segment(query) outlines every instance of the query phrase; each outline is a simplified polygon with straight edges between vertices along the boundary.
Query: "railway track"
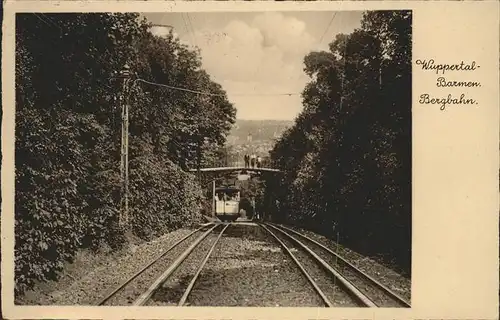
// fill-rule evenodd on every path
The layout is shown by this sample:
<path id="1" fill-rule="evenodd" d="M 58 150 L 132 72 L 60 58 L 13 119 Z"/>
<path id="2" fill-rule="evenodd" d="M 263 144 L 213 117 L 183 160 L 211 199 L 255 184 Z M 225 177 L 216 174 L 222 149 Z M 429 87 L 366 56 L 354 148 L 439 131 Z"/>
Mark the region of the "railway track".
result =
<path id="1" fill-rule="evenodd" d="M 220 230 L 218 235 L 205 255 L 204 259 L 199 263 L 199 267 L 186 288 L 177 305 L 182 306 L 186 304 L 188 297 L 194 286 L 204 266 L 209 259 L 219 240 L 230 224 L 212 223 L 208 223 L 198 228 L 175 243 L 115 288 L 106 294 L 104 298 L 100 299 L 97 305 L 114 305 L 114 302 L 119 302 L 126 299 L 130 305 L 138 306 L 147 305 L 155 293 L 183 263 L 195 249 L 199 248 L 206 238 L 213 233 L 216 229 Z M 187 246 L 188 239 L 194 238 L 197 234 L 199 236 Z M 165 270 L 164 264 L 169 265 Z M 177 258 L 172 261 L 173 256 Z M 156 280 L 151 282 L 151 278 Z M 118 304 L 123 305 L 123 303 Z"/>
<path id="2" fill-rule="evenodd" d="M 270 229 L 276 231 L 302 251 L 306 252 L 313 261 L 324 269 L 343 289 L 355 302 L 358 306 L 367 307 L 410 307 L 409 303 L 388 288 L 359 269 L 335 252 L 315 240 L 287 227 L 268 223 L 262 223 L 261 226 L 275 238 L 296 263 L 299 268 L 309 281 L 316 291 L 322 298 L 326 306 L 331 307 L 333 304 L 308 273 L 302 265 L 292 253 L 289 247 L 277 236 Z M 300 240 L 307 242 L 307 245 Z"/>
<path id="3" fill-rule="evenodd" d="M 139 306 L 148 305 L 171 305 L 173 300 L 177 306 L 183 306 L 187 304 L 189 296 L 207 262 L 210 258 L 217 244 L 228 227 L 239 223 L 228 223 L 212 222 L 201 226 L 176 242 L 139 270 L 133 275 L 125 280 L 99 300 L 98 305 L 124 305 L 124 301 L 129 305 Z M 322 300 L 326 307 L 335 307 L 341 305 L 356 307 L 410 307 L 409 303 L 382 284 L 356 267 L 332 250 L 311 238 L 285 226 L 269 223 L 256 223 L 276 240 L 283 249 L 291 258 Z M 192 266 L 182 272 L 190 270 L 187 280 L 173 290 L 166 286 L 167 282 L 172 282 L 173 275 L 188 259 L 195 259 L 185 263 Z M 201 253 L 202 259 L 198 254 L 190 255 L 195 250 Z M 171 298 L 161 297 L 161 291 Z M 193 267 L 197 268 L 195 273 Z"/>

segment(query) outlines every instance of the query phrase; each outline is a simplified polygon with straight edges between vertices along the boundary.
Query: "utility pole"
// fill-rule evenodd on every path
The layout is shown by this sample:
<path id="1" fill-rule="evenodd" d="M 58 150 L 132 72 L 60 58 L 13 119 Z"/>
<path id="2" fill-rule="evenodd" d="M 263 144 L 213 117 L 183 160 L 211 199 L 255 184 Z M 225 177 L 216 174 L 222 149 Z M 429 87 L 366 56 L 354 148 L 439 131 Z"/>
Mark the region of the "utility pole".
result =
<path id="1" fill-rule="evenodd" d="M 197 173 L 199 181 L 200 184 L 201 182 L 201 153 L 202 143 L 201 138 L 199 141 L 198 139 L 197 150 Z"/>
<path id="2" fill-rule="evenodd" d="M 121 72 L 121 77 L 123 80 L 123 84 L 121 102 L 122 106 L 122 124 L 121 147 L 121 163 L 120 168 L 121 174 L 122 190 L 121 206 L 119 223 L 122 230 L 127 229 L 128 225 L 128 176 L 129 172 L 128 167 L 128 142 L 129 114 L 129 100 L 128 102 L 130 79 L 130 75 L 129 66 L 126 64 Z"/>
<path id="3" fill-rule="evenodd" d="M 216 203 L 215 184 L 215 178 L 212 182 L 212 212 L 212 216 L 215 217 L 216 215 Z"/>
<path id="4" fill-rule="evenodd" d="M 229 151 L 227 145 L 225 148 L 225 166 L 227 167 L 229 166 L 228 157 L 228 153 Z"/>

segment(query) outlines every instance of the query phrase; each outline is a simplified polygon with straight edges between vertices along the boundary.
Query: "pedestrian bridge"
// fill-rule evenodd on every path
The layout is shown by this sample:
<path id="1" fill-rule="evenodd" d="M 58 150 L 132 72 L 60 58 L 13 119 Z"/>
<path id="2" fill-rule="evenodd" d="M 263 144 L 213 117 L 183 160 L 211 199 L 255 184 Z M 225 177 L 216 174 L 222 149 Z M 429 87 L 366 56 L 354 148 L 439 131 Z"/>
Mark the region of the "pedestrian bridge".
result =
<path id="1" fill-rule="evenodd" d="M 268 168 L 259 167 L 261 168 L 243 167 L 237 166 L 235 167 L 222 167 L 204 168 L 200 168 L 199 171 L 202 172 L 221 172 L 242 171 L 261 172 L 266 173 L 278 173 L 282 172 L 278 169 Z M 188 171 L 193 172 L 198 172 L 198 169 L 191 169 Z"/>

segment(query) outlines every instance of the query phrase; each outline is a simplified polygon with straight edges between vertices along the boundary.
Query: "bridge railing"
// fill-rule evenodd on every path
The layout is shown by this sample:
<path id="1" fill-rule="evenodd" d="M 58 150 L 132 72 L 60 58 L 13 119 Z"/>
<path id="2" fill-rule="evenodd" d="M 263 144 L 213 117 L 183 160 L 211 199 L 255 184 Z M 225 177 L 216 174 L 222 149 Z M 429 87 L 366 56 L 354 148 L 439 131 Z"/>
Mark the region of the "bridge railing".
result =
<path id="1" fill-rule="evenodd" d="M 281 170 L 273 168 L 261 167 L 260 168 L 254 167 L 246 168 L 243 166 L 236 166 L 234 167 L 228 166 L 226 167 L 220 167 L 204 168 L 200 168 L 200 172 L 206 172 L 227 171 L 237 171 L 241 170 L 258 171 L 277 172 L 281 172 Z M 199 170 L 197 169 L 191 169 L 188 171 L 192 172 L 196 172 Z"/>

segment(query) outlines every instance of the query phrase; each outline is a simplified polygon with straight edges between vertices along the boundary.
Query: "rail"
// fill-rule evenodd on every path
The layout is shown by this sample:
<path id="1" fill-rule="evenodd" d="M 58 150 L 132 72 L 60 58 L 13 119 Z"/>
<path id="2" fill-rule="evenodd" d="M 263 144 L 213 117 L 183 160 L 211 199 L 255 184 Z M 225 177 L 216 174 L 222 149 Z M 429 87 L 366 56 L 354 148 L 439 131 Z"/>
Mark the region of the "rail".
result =
<path id="1" fill-rule="evenodd" d="M 207 253 L 204 259 L 201 263 L 199 267 L 185 291 L 178 304 L 178 306 L 183 306 L 185 303 L 194 286 L 194 285 L 198 278 L 205 265 L 209 259 L 217 244 L 225 231 L 229 226 L 227 223 L 221 231 L 210 249 Z"/>
<path id="2" fill-rule="evenodd" d="M 216 224 L 204 233 L 198 238 L 177 258 L 162 275 L 159 276 L 154 282 L 139 298 L 134 301 L 133 306 L 142 306 L 151 298 L 153 294 L 167 279 L 181 264 L 200 243 L 220 224 Z"/>
<path id="3" fill-rule="evenodd" d="M 324 302 L 328 307 L 332 307 L 333 305 L 326 296 L 324 292 L 321 290 L 317 284 L 294 255 L 284 242 L 280 240 L 277 236 L 264 225 L 263 224 L 259 224 L 262 228 L 268 232 L 282 247 L 288 254 L 296 264 L 308 280 L 315 290 L 320 296 Z"/>
<path id="4" fill-rule="evenodd" d="M 406 307 L 411 307 L 410 303 L 409 303 L 404 299 L 389 289 L 381 283 L 370 276 L 349 262 L 344 258 L 337 253 L 315 240 L 294 230 L 287 227 L 281 225 L 277 225 L 277 226 L 313 243 L 324 250 L 328 252 L 340 260 L 340 261 L 353 270 L 359 275 L 363 277 L 369 281 L 374 285 L 400 304 Z"/>
<path id="5" fill-rule="evenodd" d="M 270 224 L 264 223 L 266 225 L 278 231 L 283 234 L 298 245 L 310 255 L 325 269 L 334 277 L 335 277 L 351 296 L 362 304 L 367 307 L 378 307 L 375 303 L 364 294 L 349 281 L 336 270 L 333 268 L 314 252 L 309 248 L 297 239 L 292 236 L 285 231 L 281 229 Z"/>
<path id="6" fill-rule="evenodd" d="M 209 223 L 203 225 L 182 238 L 176 242 L 158 256 L 151 261 L 145 266 L 115 288 L 96 304 L 100 306 L 105 304 L 110 299 L 114 296 L 128 284 L 142 274 L 149 268 L 159 260 L 165 256 L 175 248 L 196 233 L 202 230 L 208 226 L 213 225 L 213 223 Z M 212 230 L 217 226 L 215 225 L 209 230 Z"/>

